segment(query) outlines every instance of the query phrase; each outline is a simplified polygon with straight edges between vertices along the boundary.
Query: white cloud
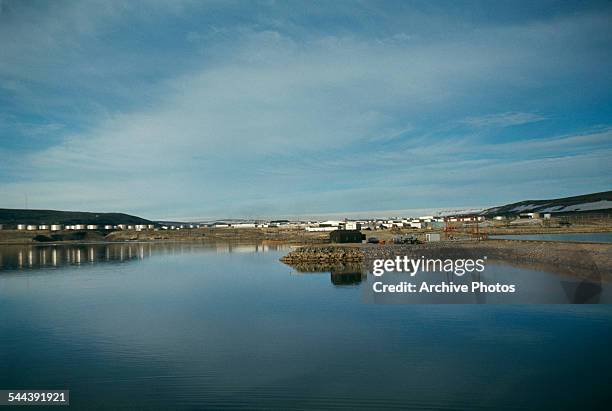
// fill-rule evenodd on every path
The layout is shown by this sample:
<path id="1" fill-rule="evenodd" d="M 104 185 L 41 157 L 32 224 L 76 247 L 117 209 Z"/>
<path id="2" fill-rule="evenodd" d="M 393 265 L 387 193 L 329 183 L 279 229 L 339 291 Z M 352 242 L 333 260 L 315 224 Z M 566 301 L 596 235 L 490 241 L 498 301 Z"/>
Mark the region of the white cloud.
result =
<path id="1" fill-rule="evenodd" d="M 504 113 L 493 114 L 475 117 L 469 117 L 463 120 L 462 122 L 474 127 L 505 127 L 526 124 L 546 120 L 546 117 L 533 113 L 511 112 L 506 112 Z"/>

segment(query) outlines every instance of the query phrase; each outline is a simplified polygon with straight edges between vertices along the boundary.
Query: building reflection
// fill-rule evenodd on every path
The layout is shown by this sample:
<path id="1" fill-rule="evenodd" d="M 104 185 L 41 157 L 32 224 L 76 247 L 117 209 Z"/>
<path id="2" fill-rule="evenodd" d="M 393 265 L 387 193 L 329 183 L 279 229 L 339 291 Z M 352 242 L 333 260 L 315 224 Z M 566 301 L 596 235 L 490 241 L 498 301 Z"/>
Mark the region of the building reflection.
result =
<path id="1" fill-rule="evenodd" d="M 361 283 L 364 277 L 364 273 L 360 271 L 356 271 L 355 268 L 340 268 L 342 269 L 331 270 L 330 279 L 332 284 L 338 286 L 353 285 Z"/>
<path id="2" fill-rule="evenodd" d="M 348 286 L 360 284 L 364 280 L 367 278 L 367 273 L 360 264 L 335 265 L 331 265 L 311 263 L 301 263 L 297 264 L 292 264 L 291 267 L 295 270 L 291 274 L 320 274 L 329 273 L 331 283 L 335 286 Z"/>
<path id="3" fill-rule="evenodd" d="M 67 265 L 93 264 L 103 262 L 125 262 L 139 260 L 143 260 L 156 254 L 175 255 L 194 253 L 200 253 L 205 250 L 226 253 L 255 253 L 286 250 L 290 247 L 286 245 L 247 244 L 217 243 L 144 243 L 115 243 L 93 244 L 11 245 L 0 245 L 0 270 L 7 269 L 17 269 L 51 267 L 57 267 Z"/>

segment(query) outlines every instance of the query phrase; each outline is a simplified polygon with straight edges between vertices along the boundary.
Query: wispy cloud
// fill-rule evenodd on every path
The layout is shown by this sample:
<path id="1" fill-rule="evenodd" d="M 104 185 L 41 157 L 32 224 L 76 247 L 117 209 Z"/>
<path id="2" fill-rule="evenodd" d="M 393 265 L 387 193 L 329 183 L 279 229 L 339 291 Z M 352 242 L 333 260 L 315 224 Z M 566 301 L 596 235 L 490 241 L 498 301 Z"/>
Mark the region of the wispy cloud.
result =
<path id="1" fill-rule="evenodd" d="M 546 117 L 534 113 L 512 112 L 506 112 L 504 113 L 492 114 L 475 117 L 469 117 L 461 121 L 464 123 L 474 127 L 505 127 L 526 124 L 546 120 Z"/>
<path id="2" fill-rule="evenodd" d="M 9 159 L 0 165 L 0 189 L 3 206 L 20 206 L 26 191 L 32 204 L 39 207 L 128 210 L 154 217 L 195 215 L 222 216 L 293 214 L 482 205 L 540 195 L 549 196 L 602 189 L 610 186 L 610 165 L 601 157 L 612 148 L 605 104 L 593 108 L 592 101 L 610 101 L 612 61 L 610 57 L 610 10 L 581 10 L 529 18 L 520 15 L 496 22 L 465 20 L 451 3 L 445 12 L 428 12 L 415 7 L 394 12 L 370 3 L 349 8 L 339 4 L 298 14 L 292 7 L 255 4 L 247 11 L 242 4 L 150 3 L 144 12 L 130 3 L 102 2 L 101 9 L 70 3 L 51 3 L 41 10 L 13 2 L 0 16 L 0 101 L 6 109 L 0 127 L 0 154 Z M 568 111 L 589 120 L 571 122 Z M 503 192 L 495 190 L 496 181 L 505 184 Z"/>

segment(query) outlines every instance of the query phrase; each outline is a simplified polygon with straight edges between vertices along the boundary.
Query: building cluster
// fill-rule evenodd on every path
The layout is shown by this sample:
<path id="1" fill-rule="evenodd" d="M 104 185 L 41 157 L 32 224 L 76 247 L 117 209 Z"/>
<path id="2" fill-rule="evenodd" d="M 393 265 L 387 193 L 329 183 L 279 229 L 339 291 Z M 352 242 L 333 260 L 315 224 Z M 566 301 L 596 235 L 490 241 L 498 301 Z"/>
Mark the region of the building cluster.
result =
<path id="1" fill-rule="evenodd" d="M 31 231 L 52 231 L 75 230 L 134 230 L 138 231 L 147 230 L 155 229 L 155 224 L 142 224 L 138 225 L 130 224 L 107 225 L 89 224 L 16 224 L 14 228 L 18 230 Z M 0 228 L 4 228 L 1 225 Z"/>
<path id="2" fill-rule="evenodd" d="M 106 224 L 32 224 L 0 225 L 0 229 L 13 229 L 31 231 L 93 230 L 133 230 L 137 231 L 158 229 L 165 230 L 174 230 L 208 228 L 221 229 L 227 228 L 236 229 L 242 229 L 251 228 L 255 229 L 268 228 L 274 228 L 301 229 L 310 232 L 331 232 L 337 230 L 377 230 L 399 228 L 426 229 L 430 230 L 443 229 L 449 223 L 479 223 L 485 220 L 484 216 L 473 214 L 467 215 L 427 216 L 386 219 L 378 219 L 307 221 L 273 220 L 267 221 L 260 220 L 243 221 L 220 221 L 208 223 L 175 223 L 141 224 L 118 224 L 114 225 Z M 501 215 L 492 217 L 492 220 L 501 221 L 508 219 L 525 220 L 551 219 L 551 213 L 542 214 L 535 212 L 529 212 L 510 217 Z"/>
<path id="3" fill-rule="evenodd" d="M 319 222 L 310 222 L 305 227 L 306 231 L 314 232 L 323 231 L 346 230 L 373 230 L 399 228 L 430 229 L 434 229 L 443 228 L 446 222 L 474 222 L 483 220 L 485 217 L 479 216 L 446 217 L 432 216 L 422 216 L 417 218 L 376 219 L 366 220 L 339 220 L 337 221 L 331 220 Z"/>
<path id="4" fill-rule="evenodd" d="M 279 220 L 263 221 L 257 220 L 259 221 L 253 221 L 247 222 L 243 221 L 237 222 L 228 222 L 220 221 L 206 224 L 202 223 L 198 224 L 193 223 L 191 224 L 186 223 L 178 224 L 180 223 L 172 224 L 166 223 L 159 226 L 163 230 L 177 230 L 186 229 L 209 228 L 221 229 L 226 228 L 237 228 L 241 229 L 248 228 L 268 228 L 272 227 L 293 228 L 304 228 L 308 223 L 304 222 L 284 220 Z"/>

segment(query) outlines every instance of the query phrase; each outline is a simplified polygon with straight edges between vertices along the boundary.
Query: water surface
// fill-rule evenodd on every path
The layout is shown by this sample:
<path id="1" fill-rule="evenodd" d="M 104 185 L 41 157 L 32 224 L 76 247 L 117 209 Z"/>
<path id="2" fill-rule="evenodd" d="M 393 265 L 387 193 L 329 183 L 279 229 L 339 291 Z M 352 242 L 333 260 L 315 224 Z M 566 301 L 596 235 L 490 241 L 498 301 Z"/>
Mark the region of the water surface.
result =
<path id="1" fill-rule="evenodd" d="M 289 250 L 256 245 L 150 244 L 111 245 L 107 246 L 1 247 L 0 298 L 0 388 L 70 388 L 72 409 L 217 409 L 221 408 L 332 409 L 579 409 L 600 407 L 609 396 L 609 371 L 612 367 L 612 309 L 606 305 L 393 305 L 363 304 L 362 289 L 368 280 L 335 276 L 331 273 L 297 273 L 277 260 Z"/>

